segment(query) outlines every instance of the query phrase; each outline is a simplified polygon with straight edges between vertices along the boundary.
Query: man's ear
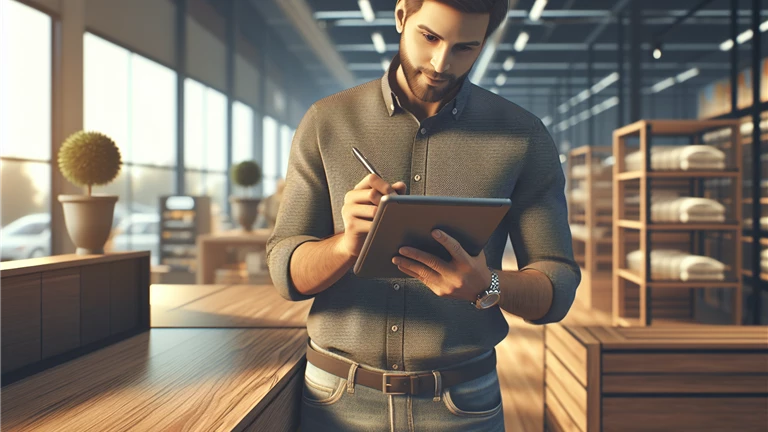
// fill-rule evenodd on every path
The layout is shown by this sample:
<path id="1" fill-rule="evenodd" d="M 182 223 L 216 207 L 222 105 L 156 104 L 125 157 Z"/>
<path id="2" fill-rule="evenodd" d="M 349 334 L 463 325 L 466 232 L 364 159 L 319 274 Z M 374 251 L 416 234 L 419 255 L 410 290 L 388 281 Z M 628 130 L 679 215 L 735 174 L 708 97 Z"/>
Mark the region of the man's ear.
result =
<path id="1" fill-rule="evenodd" d="M 406 13 L 405 10 L 405 4 L 406 0 L 398 0 L 395 11 L 396 28 L 398 33 L 402 33 L 404 29 Z"/>

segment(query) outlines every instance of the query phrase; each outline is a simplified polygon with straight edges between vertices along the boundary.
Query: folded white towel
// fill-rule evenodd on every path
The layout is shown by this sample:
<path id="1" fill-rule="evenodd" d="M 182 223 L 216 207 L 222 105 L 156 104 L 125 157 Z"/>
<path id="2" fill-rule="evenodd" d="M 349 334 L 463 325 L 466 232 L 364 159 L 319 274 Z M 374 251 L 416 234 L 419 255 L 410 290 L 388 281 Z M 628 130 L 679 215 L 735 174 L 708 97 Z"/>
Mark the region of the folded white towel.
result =
<path id="1" fill-rule="evenodd" d="M 587 191 L 581 188 L 573 188 L 569 193 L 569 200 L 574 203 L 585 203 L 589 201 L 589 195 Z M 595 200 L 595 204 L 597 208 L 611 208 L 613 204 L 612 198 L 604 196 L 603 197 L 599 197 Z"/>
<path id="2" fill-rule="evenodd" d="M 593 163 L 591 168 L 592 176 L 599 176 L 606 175 L 612 173 L 612 167 L 603 165 L 598 163 Z M 578 178 L 585 178 L 587 175 L 588 169 L 587 165 L 577 165 L 572 167 L 571 176 Z"/>
<path id="3" fill-rule="evenodd" d="M 721 170 L 725 169 L 725 153 L 717 148 L 707 145 L 689 145 L 685 146 L 651 146 L 651 168 L 655 170 L 677 171 L 680 170 Z M 641 170 L 643 166 L 642 163 L 643 155 L 638 151 L 634 151 L 625 155 L 625 166 L 627 171 Z"/>
<path id="4" fill-rule="evenodd" d="M 699 222 L 724 222 L 726 209 L 724 205 L 712 199 L 693 197 L 680 197 L 676 198 L 662 198 L 651 204 L 652 221 L 657 222 L 680 222 L 684 223 Z"/>
<path id="5" fill-rule="evenodd" d="M 710 257 L 695 255 L 678 250 L 665 249 L 651 250 L 651 277 L 655 280 L 679 280 L 683 281 L 696 280 L 725 280 L 725 265 L 717 260 Z M 637 273 L 641 272 L 643 256 L 640 249 L 627 254 L 627 264 L 629 269 Z"/>
<path id="6" fill-rule="evenodd" d="M 572 238 L 584 240 L 588 240 L 588 231 L 586 225 L 582 224 L 571 224 L 570 226 Z M 612 231 L 612 227 L 594 227 L 593 232 L 593 238 L 604 238 Z"/>

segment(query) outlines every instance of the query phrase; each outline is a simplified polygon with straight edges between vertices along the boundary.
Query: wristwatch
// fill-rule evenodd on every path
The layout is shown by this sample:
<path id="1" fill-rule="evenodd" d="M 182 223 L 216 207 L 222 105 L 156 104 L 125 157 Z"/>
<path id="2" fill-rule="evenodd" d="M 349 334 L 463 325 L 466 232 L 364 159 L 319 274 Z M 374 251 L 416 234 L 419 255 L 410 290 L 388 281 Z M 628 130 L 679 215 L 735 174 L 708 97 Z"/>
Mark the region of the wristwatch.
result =
<path id="1" fill-rule="evenodd" d="M 470 302 L 478 309 L 487 309 L 497 304 L 500 299 L 500 285 L 498 276 L 494 269 L 488 267 L 491 273 L 491 282 L 490 287 L 483 292 L 479 294 L 476 301 Z"/>

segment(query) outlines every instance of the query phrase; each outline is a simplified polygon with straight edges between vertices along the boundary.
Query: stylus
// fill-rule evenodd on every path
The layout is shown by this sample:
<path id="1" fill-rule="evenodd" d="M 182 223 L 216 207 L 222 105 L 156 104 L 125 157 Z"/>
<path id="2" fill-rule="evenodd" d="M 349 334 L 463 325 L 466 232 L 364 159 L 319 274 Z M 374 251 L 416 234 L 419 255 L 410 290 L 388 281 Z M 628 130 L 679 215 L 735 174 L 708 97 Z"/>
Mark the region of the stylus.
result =
<path id="1" fill-rule="evenodd" d="M 374 174 L 380 177 L 382 177 L 381 176 L 370 163 L 362 154 L 356 147 L 352 147 L 353 154 L 354 154 L 356 158 L 360 161 L 369 173 Z"/>

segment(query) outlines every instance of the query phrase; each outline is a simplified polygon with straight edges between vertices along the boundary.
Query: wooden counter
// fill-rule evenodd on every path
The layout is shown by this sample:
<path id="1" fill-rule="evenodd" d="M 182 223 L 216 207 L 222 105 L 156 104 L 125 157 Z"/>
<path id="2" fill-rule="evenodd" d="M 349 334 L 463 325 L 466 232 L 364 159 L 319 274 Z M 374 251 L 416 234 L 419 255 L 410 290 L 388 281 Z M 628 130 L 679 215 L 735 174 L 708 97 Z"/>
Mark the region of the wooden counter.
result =
<path id="1" fill-rule="evenodd" d="M 162 431 L 297 431 L 307 338 L 305 327 L 306 317 L 311 301 L 289 302 L 281 298 L 271 286 L 235 286 L 160 285 L 151 287 L 152 323 L 170 328 L 155 328 L 2 388 L 2 431 Z"/>
<path id="2" fill-rule="evenodd" d="M 652 431 L 719 431 L 730 430 L 763 432 L 768 424 L 768 327 L 736 326 L 704 326 L 627 328 L 565 325 L 546 325 L 545 338 L 545 422 L 549 431 L 613 432 Z"/>

